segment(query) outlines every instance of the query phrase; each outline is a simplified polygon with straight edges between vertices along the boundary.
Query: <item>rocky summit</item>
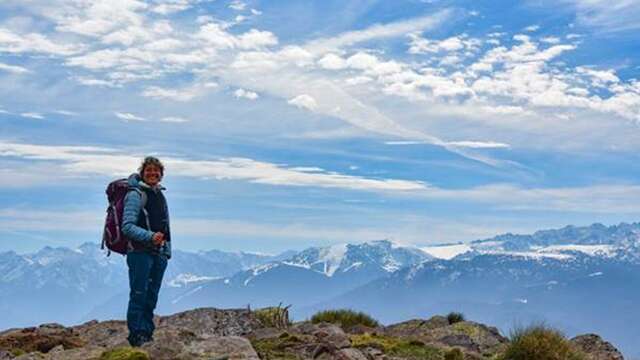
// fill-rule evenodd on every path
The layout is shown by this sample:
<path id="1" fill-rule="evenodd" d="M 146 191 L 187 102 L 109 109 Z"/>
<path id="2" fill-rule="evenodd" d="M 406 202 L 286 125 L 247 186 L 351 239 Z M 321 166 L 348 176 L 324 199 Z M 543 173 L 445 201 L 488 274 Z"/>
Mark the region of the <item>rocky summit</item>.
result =
<path id="1" fill-rule="evenodd" d="M 286 308 L 277 307 L 256 310 L 201 308 L 155 319 L 157 326 L 153 341 L 138 348 L 129 347 L 126 339 L 127 331 L 125 321 L 92 321 L 68 328 L 58 324 L 46 324 L 35 327 L 8 330 L 0 333 L 0 360 L 54 359 L 59 360 L 89 359 L 102 360 L 196 359 L 219 360 L 256 360 L 261 359 L 282 360 L 306 359 L 339 360 L 498 359 L 510 342 L 496 328 L 461 319 L 452 323 L 447 317 L 435 316 L 429 319 L 416 319 L 386 326 L 370 327 L 362 325 L 343 327 L 339 324 L 305 321 L 290 324 Z M 583 353 L 586 359 L 599 360 L 623 360 L 622 354 L 610 344 L 596 335 L 588 334 L 571 339 L 572 346 Z"/>

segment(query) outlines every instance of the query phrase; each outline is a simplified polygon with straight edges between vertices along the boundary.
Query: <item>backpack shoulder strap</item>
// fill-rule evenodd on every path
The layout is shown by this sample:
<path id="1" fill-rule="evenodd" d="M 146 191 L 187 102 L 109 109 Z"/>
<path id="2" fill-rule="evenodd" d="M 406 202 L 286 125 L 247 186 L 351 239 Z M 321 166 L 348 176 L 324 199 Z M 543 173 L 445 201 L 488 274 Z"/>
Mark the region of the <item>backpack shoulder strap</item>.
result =
<path id="1" fill-rule="evenodd" d="M 141 204 L 140 209 L 143 213 L 145 217 L 145 221 L 147 226 L 148 231 L 149 230 L 151 229 L 149 217 L 147 210 L 145 208 L 147 201 L 147 196 L 146 192 L 138 188 L 130 188 L 130 191 L 134 191 L 140 194 L 141 198 Z"/>
<path id="2" fill-rule="evenodd" d="M 141 195 L 141 209 L 144 209 L 146 205 L 147 201 L 147 196 L 146 192 L 141 190 L 138 188 L 130 188 L 129 192 L 130 191 L 134 191 Z"/>

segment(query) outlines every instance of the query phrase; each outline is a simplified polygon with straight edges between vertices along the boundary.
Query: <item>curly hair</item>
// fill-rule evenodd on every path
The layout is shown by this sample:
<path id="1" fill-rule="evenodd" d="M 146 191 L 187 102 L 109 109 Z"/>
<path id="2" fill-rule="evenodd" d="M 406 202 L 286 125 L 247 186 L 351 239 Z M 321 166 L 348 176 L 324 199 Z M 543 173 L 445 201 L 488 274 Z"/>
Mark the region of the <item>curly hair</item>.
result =
<path id="1" fill-rule="evenodd" d="M 154 165 L 158 167 L 160 170 L 161 176 L 165 175 L 164 174 L 164 166 L 161 161 L 157 158 L 152 156 L 149 156 L 145 157 L 138 170 L 141 177 L 143 177 L 143 174 L 146 167 L 150 165 Z"/>

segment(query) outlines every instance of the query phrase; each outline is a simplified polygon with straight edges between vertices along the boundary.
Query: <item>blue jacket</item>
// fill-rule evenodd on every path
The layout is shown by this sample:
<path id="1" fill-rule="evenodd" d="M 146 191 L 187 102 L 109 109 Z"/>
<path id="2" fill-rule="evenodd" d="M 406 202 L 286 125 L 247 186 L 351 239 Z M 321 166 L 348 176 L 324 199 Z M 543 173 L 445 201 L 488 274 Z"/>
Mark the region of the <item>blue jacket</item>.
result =
<path id="1" fill-rule="evenodd" d="M 154 232 L 137 225 L 142 208 L 142 196 L 141 191 L 151 188 L 147 184 L 141 181 L 139 174 L 135 173 L 128 177 L 129 188 L 141 190 L 139 191 L 129 191 L 125 197 L 123 215 L 122 232 L 127 238 L 138 243 L 143 244 L 149 249 L 153 249 L 152 239 Z M 159 253 L 169 258 L 171 257 L 171 241 L 167 241 L 159 250 Z M 168 230 L 164 237 L 170 239 L 170 230 Z M 169 216 L 167 210 L 167 229 L 169 229 Z M 160 191 L 165 189 L 160 186 Z"/>

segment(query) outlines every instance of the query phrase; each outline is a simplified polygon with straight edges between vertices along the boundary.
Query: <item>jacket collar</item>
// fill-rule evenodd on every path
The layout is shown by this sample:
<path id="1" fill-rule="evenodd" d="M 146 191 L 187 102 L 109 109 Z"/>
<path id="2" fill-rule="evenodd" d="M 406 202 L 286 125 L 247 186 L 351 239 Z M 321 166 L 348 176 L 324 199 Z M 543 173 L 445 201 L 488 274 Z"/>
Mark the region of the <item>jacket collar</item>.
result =
<path id="1" fill-rule="evenodd" d="M 166 188 L 160 184 L 160 183 L 153 187 L 147 184 L 143 181 L 138 173 L 134 173 L 129 176 L 128 180 L 128 184 L 131 188 L 146 189 L 154 190 L 155 191 L 166 190 Z"/>

